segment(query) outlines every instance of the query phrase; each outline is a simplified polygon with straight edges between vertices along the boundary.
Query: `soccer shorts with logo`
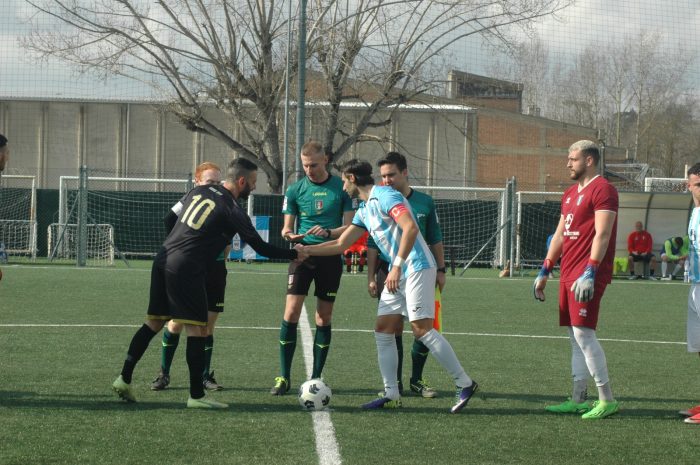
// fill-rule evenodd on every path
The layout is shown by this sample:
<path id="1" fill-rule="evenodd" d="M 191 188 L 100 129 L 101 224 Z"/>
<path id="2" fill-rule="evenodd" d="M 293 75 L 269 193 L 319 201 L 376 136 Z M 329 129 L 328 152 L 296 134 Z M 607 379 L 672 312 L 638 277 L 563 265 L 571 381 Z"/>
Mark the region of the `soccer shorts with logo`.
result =
<path id="1" fill-rule="evenodd" d="M 601 300 L 607 284 L 596 281 L 594 285 L 594 294 L 592 300 L 588 302 L 576 302 L 574 293 L 571 289 L 573 282 L 566 283 L 560 282 L 559 295 L 559 322 L 560 326 L 582 326 L 596 330 Z"/>
<path id="2" fill-rule="evenodd" d="M 377 316 L 397 314 L 400 314 L 412 321 L 430 318 L 434 319 L 435 303 L 435 290 L 436 268 L 428 268 L 410 274 L 406 277 L 400 280 L 399 288 L 396 293 L 390 293 L 385 287 L 382 292 L 379 302 L 377 312 Z"/>
<path id="3" fill-rule="evenodd" d="M 334 302 L 338 291 L 343 270 L 343 263 L 341 254 L 331 256 L 312 256 L 300 263 L 294 262 L 290 263 L 288 270 L 288 282 L 287 295 L 307 295 L 312 282 L 315 282 L 315 291 L 314 295 L 319 299 L 330 302 Z"/>
<path id="4" fill-rule="evenodd" d="M 688 352 L 700 352 L 700 284 L 694 283 L 691 287 L 688 298 L 687 332 L 687 348 Z"/>
<path id="5" fill-rule="evenodd" d="M 150 296 L 147 317 L 151 319 L 167 320 L 171 319 L 176 322 L 201 326 L 206 326 L 208 320 L 207 307 L 207 299 L 204 273 L 189 273 L 190 268 L 183 266 L 170 267 L 170 262 L 166 268 L 165 257 L 157 256 L 153 263 L 151 277 Z"/>
<path id="6" fill-rule="evenodd" d="M 208 310 L 211 312 L 215 312 L 219 313 L 224 311 L 224 303 L 227 273 L 226 265 L 224 260 L 216 260 L 207 271 L 206 278 L 206 292 L 208 304 Z"/>

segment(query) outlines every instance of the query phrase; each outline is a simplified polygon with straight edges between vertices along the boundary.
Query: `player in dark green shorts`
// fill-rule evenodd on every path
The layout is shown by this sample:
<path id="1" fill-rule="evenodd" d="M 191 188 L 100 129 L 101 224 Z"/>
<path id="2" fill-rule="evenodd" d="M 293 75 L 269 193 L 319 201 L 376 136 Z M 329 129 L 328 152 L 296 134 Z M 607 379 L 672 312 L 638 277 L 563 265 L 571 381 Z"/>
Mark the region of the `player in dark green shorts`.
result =
<path id="1" fill-rule="evenodd" d="M 413 190 L 409 185 L 407 163 L 404 156 L 396 152 L 389 152 L 385 157 L 377 162 L 383 183 L 401 192 L 407 199 L 412 209 L 421 233 L 429 246 L 437 264 L 436 286 L 442 291 L 446 282 L 443 240 L 442 232 L 439 223 L 434 202 L 431 196 L 421 192 Z M 415 339 L 411 350 L 412 364 L 412 374 L 410 380 L 410 390 L 426 398 L 436 397 L 437 393 L 423 378 L 423 370 L 430 350 L 420 340 Z M 388 270 L 388 263 L 385 258 L 380 256 L 377 248 L 371 237 L 368 241 L 368 290 L 371 296 L 377 297 L 381 295 Z M 399 384 L 399 390 L 403 391 L 402 376 L 403 348 L 402 337 L 403 325 L 396 329 L 395 335 L 399 358 L 397 377 Z"/>
<path id="2" fill-rule="evenodd" d="M 301 159 L 306 176 L 287 189 L 283 205 L 284 223 L 281 233 L 286 240 L 306 244 L 317 244 L 340 236 L 352 219 L 354 214 L 352 199 L 342 190 L 342 182 L 339 177 L 331 175 L 327 170 L 329 160 L 320 143 L 311 140 L 302 146 Z M 313 349 L 313 363 L 312 378 L 320 378 L 331 341 L 331 316 L 342 273 L 342 255 L 326 257 L 313 257 L 303 262 L 290 264 L 288 275 L 288 285 L 284 315 L 280 331 L 280 371 L 271 390 L 272 395 L 283 395 L 290 390 L 291 367 L 297 340 L 297 327 L 303 304 L 311 283 L 315 282 L 315 294 L 317 301 L 315 318 L 316 326 Z M 295 221 L 299 221 L 297 233 L 294 233 Z"/>

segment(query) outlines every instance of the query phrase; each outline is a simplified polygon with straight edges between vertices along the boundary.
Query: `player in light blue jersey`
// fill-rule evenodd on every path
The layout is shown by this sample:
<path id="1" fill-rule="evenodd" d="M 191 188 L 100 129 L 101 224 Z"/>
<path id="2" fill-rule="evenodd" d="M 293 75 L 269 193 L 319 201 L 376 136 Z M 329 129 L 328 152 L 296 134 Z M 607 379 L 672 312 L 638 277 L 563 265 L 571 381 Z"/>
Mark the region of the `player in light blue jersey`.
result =
<path id="1" fill-rule="evenodd" d="M 358 197 L 363 201 L 351 224 L 338 239 L 311 246 L 297 245 L 303 254 L 314 256 L 334 255 L 340 253 L 353 243 L 367 230 L 382 253 L 390 259 L 392 265 L 387 276 L 378 306 L 375 333 L 379 365 L 385 388 L 384 396 L 362 405 L 366 409 L 396 408 L 402 406 L 397 380 L 398 355 L 394 335 L 395 328 L 407 317 L 410 322 L 414 336 L 427 346 L 431 353 L 453 378 L 457 387 L 455 402 L 450 411 L 456 413 L 463 409 L 479 387 L 465 372 L 448 341 L 433 328 L 436 269 L 436 262 L 427 244 L 421 235 L 408 201 L 397 191 L 390 187 L 374 186 L 371 164 L 358 160 L 349 160 L 342 168 L 343 189 L 353 198 Z"/>
<path id="2" fill-rule="evenodd" d="M 700 354 L 700 163 L 696 163 L 687 172 L 687 179 L 688 189 L 692 195 L 694 205 L 688 227 L 689 246 L 688 259 L 688 277 L 691 284 L 688 300 L 687 329 L 687 352 Z M 687 417 L 684 422 L 692 424 L 700 424 L 700 404 L 687 410 L 678 413 Z"/>
<path id="3" fill-rule="evenodd" d="M 442 294 L 446 282 L 443 237 L 437 214 L 435 203 L 432 197 L 425 193 L 414 190 L 410 186 L 407 160 L 403 155 L 397 152 L 389 152 L 385 157 L 379 160 L 377 164 L 383 185 L 390 186 L 399 192 L 407 199 L 420 230 L 421 234 L 427 243 L 437 263 L 436 285 Z M 414 338 L 410 349 L 411 362 L 411 375 L 409 381 L 410 391 L 415 393 L 425 398 L 432 398 L 437 396 L 437 391 L 430 386 L 423 377 L 423 372 L 430 350 L 418 340 Z M 369 239 L 367 246 L 368 290 L 371 297 L 379 298 L 389 269 L 389 260 L 380 255 L 373 241 Z M 396 327 L 395 336 L 399 358 L 398 363 L 397 378 L 400 392 L 403 396 L 402 370 L 403 360 L 403 336 L 404 326 Z M 437 330 L 441 330 L 439 325 L 435 325 Z"/>

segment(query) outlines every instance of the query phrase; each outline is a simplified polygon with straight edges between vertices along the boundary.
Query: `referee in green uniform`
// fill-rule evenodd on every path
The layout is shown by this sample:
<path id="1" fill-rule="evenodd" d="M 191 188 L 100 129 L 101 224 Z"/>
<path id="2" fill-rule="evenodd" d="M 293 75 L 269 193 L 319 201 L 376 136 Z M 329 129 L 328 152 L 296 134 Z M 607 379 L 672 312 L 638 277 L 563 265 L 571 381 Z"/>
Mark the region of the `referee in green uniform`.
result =
<path id="1" fill-rule="evenodd" d="M 339 177 L 331 175 L 327 169 L 329 158 L 324 152 L 322 145 L 316 141 L 309 141 L 301 148 L 301 161 L 306 177 L 287 188 L 283 205 L 284 223 L 281 233 L 286 240 L 308 245 L 317 244 L 339 237 L 354 216 L 353 202 L 343 190 L 343 183 Z M 297 328 L 303 304 L 313 281 L 317 300 L 315 316 L 316 326 L 313 348 L 313 361 L 312 378 L 320 378 L 327 356 L 331 340 L 331 316 L 341 277 L 343 264 L 341 255 L 324 257 L 312 257 L 300 263 L 289 264 L 286 301 L 279 339 L 280 361 L 280 371 L 270 392 L 274 395 L 283 395 L 290 390 L 291 367 L 297 341 Z M 294 228 L 298 220 L 298 229 L 296 234 Z"/>

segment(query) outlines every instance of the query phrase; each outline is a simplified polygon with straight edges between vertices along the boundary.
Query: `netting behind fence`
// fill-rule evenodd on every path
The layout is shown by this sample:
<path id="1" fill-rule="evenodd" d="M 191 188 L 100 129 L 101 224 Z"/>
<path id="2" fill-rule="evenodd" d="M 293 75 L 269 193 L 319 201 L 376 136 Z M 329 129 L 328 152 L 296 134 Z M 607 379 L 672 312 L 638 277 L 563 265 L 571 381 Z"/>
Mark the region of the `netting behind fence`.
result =
<path id="1" fill-rule="evenodd" d="M 555 232 L 561 215 L 561 198 L 564 192 L 530 192 L 525 191 L 517 193 L 516 254 L 516 267 L 521 268 L 529 266 L 539 266 L 547 255 L 548 237 Z"/>
<path id="2" fill-rule="evenodd" d="M 163 220 L 170 209 L 190 189 L 191 183 L 188 179 L 146 179 L 89 177 L 87 196 L 87 223 L 94 225 L 102 224 L 109 225 L 113 231 L 112 246 L 117 253 L 126 257 L 141 258 L 155 256 L 166 236 L 166 230 Z M 59 224 L 77 224 L 79 215 L 78 177 L 63 177 L 61 181 L 59 215 Z"/>
<path id="3" fill-rule="evenodd" d="M 0 243 L 3 243 L 8 256 L 20 255 L 34 257 L 36 256 L 37 240 L 36 206 L 36 180 L 34 176 L 4 175 L 0 180 Z"/>

